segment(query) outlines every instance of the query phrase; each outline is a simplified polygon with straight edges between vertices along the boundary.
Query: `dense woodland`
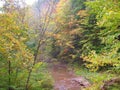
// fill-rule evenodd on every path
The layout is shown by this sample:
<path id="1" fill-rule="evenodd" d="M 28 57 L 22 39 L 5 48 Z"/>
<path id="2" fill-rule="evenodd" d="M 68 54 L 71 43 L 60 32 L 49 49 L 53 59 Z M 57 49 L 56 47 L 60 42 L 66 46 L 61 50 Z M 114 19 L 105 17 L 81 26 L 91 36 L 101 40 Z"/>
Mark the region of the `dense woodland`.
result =
<path id="1" fill-rule="evenodd" d="M 3 5 L 0 9 L 0 90 L 53 90 L 53 85 L 54 81 L 51 75 L 47 69 L 47 64 L 48 66 L 50 59 L 54 62 L 62 62 L 68 65 L 74 69 L 76 75 L 84 76 L 92 85 L 82 90 L 120 90 L 120 1 L 118 0 L 38 0 L 31 6 L 27 5 L 24 0 L 0 0 L 0 3 L 3 3 Z"/>

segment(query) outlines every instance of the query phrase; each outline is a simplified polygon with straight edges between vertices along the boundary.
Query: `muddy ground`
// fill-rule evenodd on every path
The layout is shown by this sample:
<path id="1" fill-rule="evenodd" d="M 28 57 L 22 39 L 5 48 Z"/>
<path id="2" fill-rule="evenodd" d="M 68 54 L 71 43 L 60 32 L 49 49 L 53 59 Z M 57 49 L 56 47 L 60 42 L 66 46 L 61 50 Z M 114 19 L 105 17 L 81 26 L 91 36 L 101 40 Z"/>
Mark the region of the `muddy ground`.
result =
<path id="1" fill-rule="evenodd" d="M 73 70 L 68 68 L 69 67 L 65 64 L 60 62 L 58 63 L 54 63 L 50 64 L 49 68 L 49 72 L 51 73 L 53 78 L 55 82 L 54 83 L 54 90 L 82 90 L 82 88 L 86 88 L 86 87 L 90 86 L 90 84 L 84 77 L 80 76 L 76 76 Z"/>

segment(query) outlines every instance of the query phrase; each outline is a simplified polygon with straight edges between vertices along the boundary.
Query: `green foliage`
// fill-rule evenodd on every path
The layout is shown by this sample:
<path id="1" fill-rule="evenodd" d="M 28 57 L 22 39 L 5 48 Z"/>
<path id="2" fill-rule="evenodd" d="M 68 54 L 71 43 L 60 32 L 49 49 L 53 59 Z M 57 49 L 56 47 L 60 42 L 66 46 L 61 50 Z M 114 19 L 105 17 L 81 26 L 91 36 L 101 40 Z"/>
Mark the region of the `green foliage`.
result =
<path id="1" fill-rule="evenodd" d="M 52 90 L 53 88 L 53 81 L 51 75 L 50 77 L 50 73 L 46 70 L 47 66 L 46 68 L 47 64 L 43 63 L 39 63 L 35 65 L 33 72 L 31 76 L 30 84 L 29 89 L 30 90 Z"/>
<path id="2" fill-rule="evenodd" d="M 75 0 L 71 0 L 73 12 L 75 14 L 79 12 L 77 11 L 84 10 L 86 7 L 84 3 L 87 1 L 85 0 L 76 0 L 76 2 L 73 1 Z"/>
<path id="3" fill-rule="evenodd" d="M 88 35 L 84 34 L 84 37 L 87 37 L 85 41 L 83 38 L 82 42 L 86 41 L 88 42 L 83 44 L 83 49 L 85 49 L 87 50 L 87 54 L 83 50 L 82 56 L 80 57 L 85 58 L 83 59 L 89 63 L 85 65 L 93 71 L 95 71 L 101 68 L 102 67 L 115 67 L 119 70 L 118 71 L 120 70 L 118 69 L 120 65 L 119 56 L 119 51 L 118 53 L 119 47 L 119 33 L 120 35 L 119 28 L 119 19 L 120 21 L 119 14 L 119 1 L 114 1 L 112 0 L 104 2 L 104 0 L 94 0 L 96 1 L 91 1 L 86 3 L 87 7 L 88 5 L 90 16 L 95 14 L 95 17 L 93 19 L 95 19 L 96 23 L 96 24 L 93 24 L 92 33 L 91 31 Z M 98 28 L 95 28 L 96 26 L 97 25 Z M 89 27 L 88 29 L 90 30 Z M 91 18 L 93 17 L 89 17 Z M 89 22 L 92 20 L 92 18 L 91 20 Z M 95 43 L 92 43 L 93 42 Z"/>

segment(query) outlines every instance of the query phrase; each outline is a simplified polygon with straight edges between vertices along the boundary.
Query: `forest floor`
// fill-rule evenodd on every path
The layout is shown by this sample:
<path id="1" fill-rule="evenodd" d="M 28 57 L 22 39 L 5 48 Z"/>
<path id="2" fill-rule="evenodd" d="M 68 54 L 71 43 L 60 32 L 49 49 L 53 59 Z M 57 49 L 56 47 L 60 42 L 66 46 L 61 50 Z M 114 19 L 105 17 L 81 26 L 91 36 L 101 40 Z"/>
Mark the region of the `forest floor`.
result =
<path id="1" fill-rule="evenodd" d="M 49 70 L 50 74 L 51 72 L 52 77 L 54 80 L 54 90 L 81 90 L 83 88 L 90 86 L 90 84 L 84 77 L 80 76 L 76 76 L 73 70 L 71 69 L 73 68 L 68 67 L 68 65 L 64 63 L 59 62 L 53 63 L 54 62 L 50 63 L 49 64 L 49 68 L 48 66 Z"/>

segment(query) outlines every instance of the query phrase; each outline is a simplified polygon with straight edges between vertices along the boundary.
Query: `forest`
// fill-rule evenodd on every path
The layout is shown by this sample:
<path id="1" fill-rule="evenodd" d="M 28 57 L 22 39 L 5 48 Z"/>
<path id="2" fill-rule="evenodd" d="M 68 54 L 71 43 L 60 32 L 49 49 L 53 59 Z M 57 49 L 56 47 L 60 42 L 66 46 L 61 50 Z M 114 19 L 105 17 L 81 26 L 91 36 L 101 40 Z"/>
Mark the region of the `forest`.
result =
<path id="1" fill-rule="evenodd" d="M 120 90 L 120 0 L 35 0 L 32 5 L 28 5 L 25 0 L 0 0 L 0 90 Z"/>

